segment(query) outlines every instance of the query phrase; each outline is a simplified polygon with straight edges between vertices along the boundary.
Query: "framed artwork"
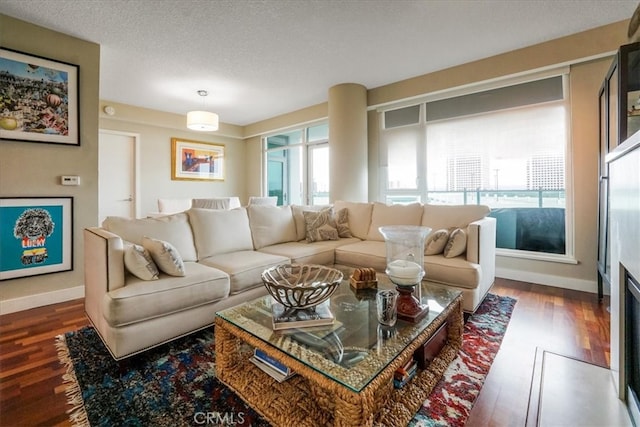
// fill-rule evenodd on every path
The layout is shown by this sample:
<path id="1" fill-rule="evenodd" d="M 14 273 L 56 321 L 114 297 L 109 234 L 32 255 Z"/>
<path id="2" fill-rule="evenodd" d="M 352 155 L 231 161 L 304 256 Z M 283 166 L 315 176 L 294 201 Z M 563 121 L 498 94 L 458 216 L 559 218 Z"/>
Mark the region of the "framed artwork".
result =
<path id="1" fill-rule="evenodd" d="M 79 95 L 78 82 L 79 66 L 51 60 L 0 47 L 0 139 L 71 145 L 79 146 Z"/>
<path id="2" fill-rule="evenodd" d="M 215 144 L 183 139 L 177 138 L 171 138 L 171 166 L 172 180 L 187 180 L 224 181 L 224 164 L 225 146 L 220 144 Z"/>
<path id="3" fill-rule="evenodd" d="M 11 198 L 0 198 L 0 280 L 4 280 L 57 272 L 73 270 L 73 197 L 51 197 Z"/>

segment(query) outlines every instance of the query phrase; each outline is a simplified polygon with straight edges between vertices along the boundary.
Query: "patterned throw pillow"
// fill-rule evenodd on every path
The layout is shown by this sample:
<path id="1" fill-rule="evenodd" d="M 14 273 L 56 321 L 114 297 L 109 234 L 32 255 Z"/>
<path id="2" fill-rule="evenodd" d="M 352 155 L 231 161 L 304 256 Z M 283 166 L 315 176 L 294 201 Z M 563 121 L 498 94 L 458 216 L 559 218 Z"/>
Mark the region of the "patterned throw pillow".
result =
<path id="1" fill-rule="evenodd" d="M 124 261 L 125 266 L 130 273 L 142 280 L 149 281 L 158 279 L 159 271 L 150 254 L 146 249 L 139 245 L 135 244 L 129 244 L 125 246 Z"/>
<path id="2" fill-rule="evenodd" d="M 457 228 L 452 231 L 450 235 L 446 246 L 444 250 L 444 258 L 452 258 L 458 256 L 462 254 L 466 251 L 467 237 L 466 233 L 462 228 Z"/>
<path id="3" fill-rule="evenodd" d="M 306 240 L 310 242 L 330 240 L 339 240 L 339 235 L 332 214 L 332 208 L 328 208 L 317 212 L 309 211 L 303 211 L 304 221 L 305 219 L 306 235 Z"/>
<path id="4" fill-rule="evenodd" d="M 353 237 L 349 227 L 348 216 L 348 208 L 344 208 L 339 210 L 335 214 L 335 219 L 337 231 L 340 238 L 346 238 Z"/>
<path id="5" fill-rule="evenodd" d="M 444 250 L 449 238 L 449 231 L 445 229 L 441 229 L 432 232 L 427 238 L 425 245 L 425 255 L 432 255 L 441 254 Z"/>
<path id="6" fill-rule="evenodd" d="M 143 236 L 143 247 L 148 250 L 160 270 L 169 275 L 176 276 L 185 276 L 185 269 L 183 261 L 180 255 L 173 245 L 167 242 L 160 240 Z"/>

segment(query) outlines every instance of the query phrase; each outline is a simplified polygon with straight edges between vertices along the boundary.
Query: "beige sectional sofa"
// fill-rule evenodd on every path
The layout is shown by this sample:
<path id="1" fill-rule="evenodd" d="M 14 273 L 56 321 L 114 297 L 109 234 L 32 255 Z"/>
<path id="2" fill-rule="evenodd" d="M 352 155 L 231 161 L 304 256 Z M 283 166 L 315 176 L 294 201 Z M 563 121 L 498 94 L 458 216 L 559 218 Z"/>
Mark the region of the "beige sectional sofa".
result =
<path id="1" fill-rule="evenodd" d="M 252 205 L 231 210 L 191 209 L 185 212 L 158 218 L 132 219 L 108 217 L 100 227 L 85 228 L 85 305 L 88 316 L 114 357 L 120 359 L 211 325 L 217 311 L 266 294 L 261 278 L 262 271 L 271 266 L 289 262 L 373 267 L 383 273 L 385 266 L 385 245 L 377 227 L 384 225 L 425 225 L 437 230 L 459 227 L 466 231 L 466 252 L 448 259 L 442 254 L 425 256 L 426 279 L 463 292 L 463 306 L 466 311 L 474 311 L 487 293 L 495 277 L 495 219 L 488 217 L 489 209 L 484 206 L 386 205 L 379 203 L 359 203 L 338 201 L 333 205 L 334 213 L 346 208 L 351 237 L 311 242 L 306 241 L 307 227 L 305 217 L 311 211 L 318 211 L 323 207 Z M 178 256 L 181 268 L 180 275 L 171 275 L 161 272 L 156 280 L 143 280 L 130 273 L 133 269 L 125 267 L 125 254 L 129 254 L 133 243 L 142 246 L 146 236 L 167 243 Z"/>

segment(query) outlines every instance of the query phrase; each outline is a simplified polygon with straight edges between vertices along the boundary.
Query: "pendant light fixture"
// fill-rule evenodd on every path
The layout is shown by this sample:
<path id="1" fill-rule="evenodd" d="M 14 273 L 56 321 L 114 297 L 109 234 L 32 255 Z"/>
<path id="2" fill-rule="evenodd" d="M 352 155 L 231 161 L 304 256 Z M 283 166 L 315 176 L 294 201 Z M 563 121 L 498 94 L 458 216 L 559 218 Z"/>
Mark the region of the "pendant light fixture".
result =
<path id="1" fill-rule="evenodd" d="M 192 130 L 199 131 L 216 131 L 219 127 L 219 118 L 217 114 L 210 112 L 204 111 L 205 98 L 209 93 L 205 90 L 197 90 L 198 95 L 202 97 L 203 110 L 197 111 L 191 111 L 187 113 L 187 127 Z"/>

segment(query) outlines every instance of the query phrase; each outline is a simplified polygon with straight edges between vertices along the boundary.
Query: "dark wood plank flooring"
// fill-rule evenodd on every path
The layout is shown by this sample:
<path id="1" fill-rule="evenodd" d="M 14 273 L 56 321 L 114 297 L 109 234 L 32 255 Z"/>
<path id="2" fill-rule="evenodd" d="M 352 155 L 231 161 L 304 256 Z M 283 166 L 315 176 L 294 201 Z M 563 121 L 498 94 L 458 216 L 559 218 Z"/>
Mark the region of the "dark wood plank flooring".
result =
<path id="1" fill-rule="evenodd" d="M 609 366 L 609 314 L 606 310 L 608 300 L 599 305 L 595 294 L 572 291 L 497 278 L 492 292 L 517 298 L 518 302 L 502 345 L 468 421 L 467 426 L 524 426 L 535 353 L 537 347 L 603 366 Z M 66 411 L 70 408 L 67 404 L 62 379 L 64 368 L 59 364 L 54 344 L 56 335 L 88 325 L 88 321 L 84 314 L 83 299 L 0 316 L 0 426 L 70 426 Z"/>

